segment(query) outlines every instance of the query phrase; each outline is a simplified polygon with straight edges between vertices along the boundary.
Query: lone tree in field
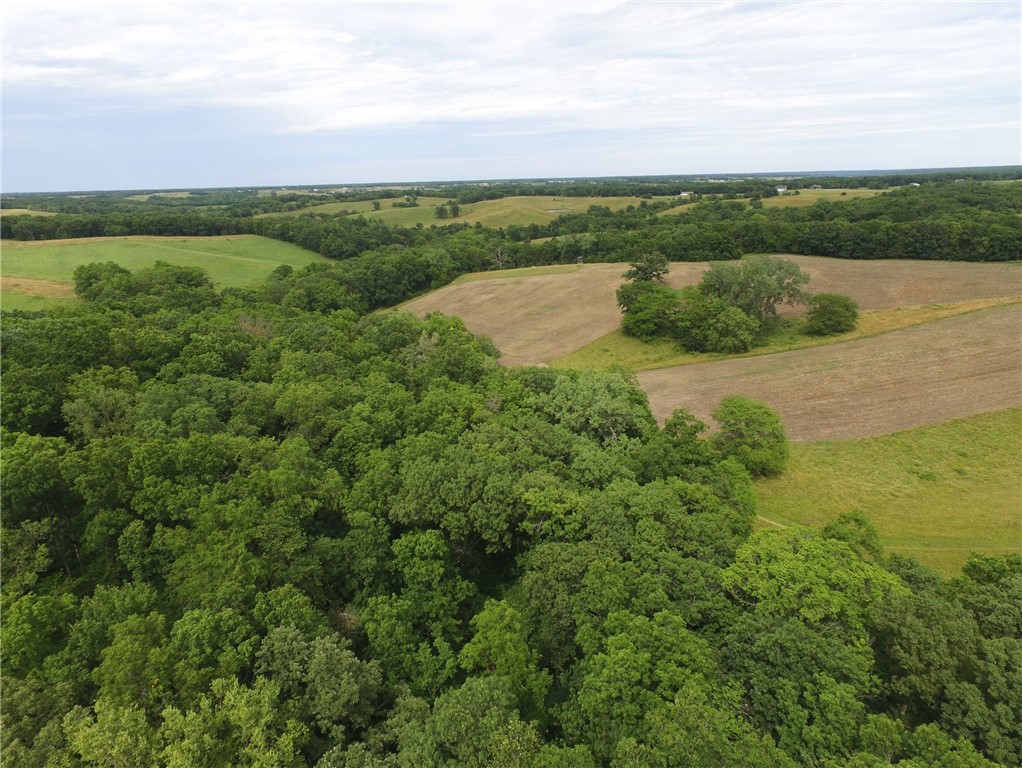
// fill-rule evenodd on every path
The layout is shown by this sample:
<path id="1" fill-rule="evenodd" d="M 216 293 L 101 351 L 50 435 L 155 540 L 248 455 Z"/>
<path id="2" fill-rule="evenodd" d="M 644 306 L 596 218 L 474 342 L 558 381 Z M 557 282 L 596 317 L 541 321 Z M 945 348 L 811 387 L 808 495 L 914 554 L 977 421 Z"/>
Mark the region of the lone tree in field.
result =
<path id="1" fill-rule="evenodd" d="M 738 396 L 724 398 L 712 416 L 721 429 L 711 437 L 711 442 L 723 456 L 736 458 L 755 478 L 780 474 L 785 468 L 789 455 L 789 447 L 784 428 L 777 413 L 763 403 Z"/>
<path id="2" fill-rule="evenodd" d="M 625 279 L 637 282 L 641 281 L 662 283 L 669 269 L 669 264 L 666 257 L 659 252 L 645 254 L 635 261 L 630 262 L 631 269 L 624 273 Z"/>
<path id="3" fill-rule="evenodd" d="M 858 306 L 854 300 L 845 295 L 824 293 L 812 296 L 808 302 L 810 308 L 808 313 L 805 331 L 811 335 L 830 335 L 848 332 L 855 329 L 859 317 Z"/>

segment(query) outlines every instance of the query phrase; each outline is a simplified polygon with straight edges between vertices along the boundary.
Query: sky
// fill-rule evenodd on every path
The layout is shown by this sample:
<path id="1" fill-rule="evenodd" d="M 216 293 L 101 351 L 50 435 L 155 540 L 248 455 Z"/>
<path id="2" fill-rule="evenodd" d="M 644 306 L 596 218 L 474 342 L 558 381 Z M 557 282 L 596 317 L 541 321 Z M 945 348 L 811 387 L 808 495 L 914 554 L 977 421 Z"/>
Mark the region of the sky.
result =
<path id="1" fill-rule="evenodd" d="M 1022 164 L 1022 2 L 1004 2 L 529 2 L 144 2 L 5 0 L 0 12 L 2 109 L 2 192 L 310 185 L 440 180 L 885 169 Z"/>

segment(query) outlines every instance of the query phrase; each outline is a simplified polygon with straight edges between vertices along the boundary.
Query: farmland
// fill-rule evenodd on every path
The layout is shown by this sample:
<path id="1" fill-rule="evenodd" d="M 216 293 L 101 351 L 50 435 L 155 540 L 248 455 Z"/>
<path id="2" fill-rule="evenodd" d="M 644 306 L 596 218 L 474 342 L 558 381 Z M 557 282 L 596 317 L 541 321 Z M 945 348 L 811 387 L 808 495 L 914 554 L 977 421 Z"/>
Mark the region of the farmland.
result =
<path id="1" fill-rule="evenodd" d="M 911 555 L 948 576 L 958 572 L 971 550 L 994 554 L 1022 550 L 1019 410 L 1022 400 L 1022 289 L 1019 265 L 843 260 L 789 255 L 809 275 L 813 292 L 849 292 L 864 309 L 857 330 L 837 339 L 796 337 L 803 349 L 763 348 L 746 358 L 709 360 L 707 355 L 681 352 L 672 341 L 650 344 L 622 335 L 614 295 L 625 265 L 554 266 L 467 275 L 450 286 L 406 305 L 419 314 L 437 309 L 464 317 L 470 328 L 492 337 L 505 352 L 505 364 L 548 362 L 558 367 L 607 369 L 620 364 L 635 370 L 660 422 L 681 406 L 712 425 L 710 413 L 725 395 L 739 394 L 765 401 L 780 414 L 794 443 L 791 465 L 779 478 L 757 482 L 762 525 L 825 524 L 845 512 L 860 510 L 876 525 L 885 549 Z M 675 288 L 697 282 L 707 263 L 673 263 L 668 281 Z M 573 352 L 562 353 L 589 337 L 594 340 Z"/>
<path id="2" fill-rule="evenodd" d="M 3 221 L 4 764 L 1020 765 L 1017 697 L 998 688 L 1015 670 L 1017 643 L 1010 609 L 1022 574 L 1022 190 L 949 183 L 812 208 L 753 208 L 734 199 L 770 193 L 767 181 L 706 183 L 705 200 L 676 216 L 658 217 L 665 205 L 614 212 L 606 204 L 550 226 L 391 226 L 431 214 L 423 189 L 417 207 L 371 210 L 382 189 L 258 197 L 252 190 L 212 190 L 168 199 L 52 196 L 4 202 L 62 212 Z M 755 252 L 842 255 L 788 256 L 810 278 L 809 291 L 851 294 L 863 312 L 830 300 L 838 336 L 807 336 L 827 299 L 771 320 L 773 303 L 802 277 L 783 260 L 678 262 L 659 285 L 668 254 L 721 260 Z M 591 186 L 553 182 L 524 209 L 489 184 L 440 191 L 477 213 L 503 204 L 502 218 L 555 213 Z M 679 340 L 645 344 L 621 332 L 617 301 L 628 261 L 627 329 Z M 259 215 L 328 202 L 358 214 L 290 217 Z M 606 193 L 653 199 L 646 182 L 612 181 Z M 114 260 L 136 271 L 101 267 L 79 272 L 81 301 L 68 282 L 78 264 Z M 280 263 L 262 289 L 215 291 L 192 268 L 201 267 L 221 286 L 257 286 Z M 691 345 L 695 329 L 744 343 Z M 703 295 L 681 300 L 715 263 Z"/>
<path id="3" fill-rule="evenodd" d="M 779 412 L 791 438 L 797 441 L 845 439 L 883 434 L 953 418 L 1022 405 L 1022 308 L 1014 305 L 988 309 L 854 341 L 758 357 L 717 361 L 645 372 L 637 374 L 655 415 L 663 421 L 677 408 L 685 408 L 705 419 L 723 396 L 738 394 L 766 402 Z"/>
<path id="4" fill-rule="evenodd" d="M 589 264 L 578 267 L 557 267 L 558 274 L 550 274 L 545 267 L 511 273 L 495 272 L 462 278 L 451 285 L 407 303 L 406 307 L 419 315 L 436 310 L 461 316 L 472 331 L 491 337 L 504 354 L 506 364 L 548 363 L 563 357 L 605 337 L 613 340 L 621 318 L 614 296 L 626 264 Z M 812 277 L 808 287 L 813 292 L 842 292 L 851 295 L 864 310 L 884 310 L 1019 296 L 1022 292 L 1022 272 L 1017 265 L 972 264 L 889 260 L 879 261 L 854 261 L 805 256 L 786 256 Z M 672 264 L 667 283 L 675 288 L 696 283 L 709 264 L 682 262 Z M 632 352 L 619 359 L 612 353 L 598 356 L 596 367 L 633 363 Z M 627 339 L 629 350 L 653 347 Z M 645 358 L 633 367 L 645 367 L 656 361 Z"/>
<path id="5" fill-rule="evenodd" d="M 3 251 L 4 307 L 18 308 L 19 299 L 13 293 L 54 298 L 66 297 L 74 271 L 78 266 L 92 262 L 114 261 L 131 270 L 152 266 L 157 261 L 164 261 L 178 266 L 197 267 L 205 270 L 215 284 L 221 287 L 254 287 L 260 284 L 273 269 L 282 263 L 297 267 L 324 260 L 321 256 L 289 244 L 260 237 L 243 235 L 224 237 L 151 237 L 95 238 L 55 241 L 5 242 Z M 51 285 L 46 294 L 38 283 L 12 282 L 12 277 L 63 285 L 65 293 Z"/>
<path id="6" fill-rule="evenodd" d="M 858 188 L 856 189 L 800 189 L 796 195 L 793 191 L 780 195 L 763 198 L 762 202 L 764 207 L 807 207 L 821 200 L 826 200 L 834 202 L 852 199 L 873 197 L 882 192 L 882 190 L 867 189 Z"/>
<path id="7" fill-rule="evenodd" d="M 605 206 L 613 210 L 622 210 L 629 206 L 639 206 L 644 198 L 626 196 L 608 197 L 564 197 L 514 196 L 462 205 L 458 218 L 439 219 L 436 215 L 436 208 L 450 198 L 422 196 L 417 199 L 418 206 L 409 208 L 393 207 L 393 199 L 380 199 L 380 210 L 374 210 L 373 201 L 339 202 L 311 206 L 293 211 L 263 214 L 267 217 L 283 217 L 309 213 L 335 214 L 346 210 L 398 226 L 406 226 L 460 223 L 498 228 L 515 225 L 546 224 L 567 213 L 583 213 L 592 205 Z"/>

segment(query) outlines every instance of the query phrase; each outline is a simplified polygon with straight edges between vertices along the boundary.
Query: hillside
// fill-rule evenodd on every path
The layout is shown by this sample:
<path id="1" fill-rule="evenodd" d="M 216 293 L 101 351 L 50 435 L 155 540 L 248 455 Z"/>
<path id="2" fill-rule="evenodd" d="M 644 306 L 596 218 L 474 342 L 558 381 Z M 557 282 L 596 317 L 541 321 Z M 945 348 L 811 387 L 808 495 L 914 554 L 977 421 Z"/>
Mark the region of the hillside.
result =
<path id="1" fill-rule="evenodd" d="M 615 293 L 627 264 L 587 264 L 580 267 L 559 267 L 554 275 L 549 269 L 517 270 L 505 276 L 500 271 L 467 276 L 446 287 L 406 303 L 404 307 L 420 316 L 435 311 L 460 316 L 471 331 L 490 337 L 502 351 L 505 365 L 544 363 L 585 346 L 617 328 L 621 321 Z M 839 292 L 849 294 L 864 311 L 1022 295 L 1022 270 L 1017 265 L 929 262 L 901 260 L 859 261 L 793 255 L 786 256 L 812 277 L 808 286 L 812 292 Z M 697 283 L 709 264 L 705 262 L 673 262 L 667 281 L 674 289 Z"/>

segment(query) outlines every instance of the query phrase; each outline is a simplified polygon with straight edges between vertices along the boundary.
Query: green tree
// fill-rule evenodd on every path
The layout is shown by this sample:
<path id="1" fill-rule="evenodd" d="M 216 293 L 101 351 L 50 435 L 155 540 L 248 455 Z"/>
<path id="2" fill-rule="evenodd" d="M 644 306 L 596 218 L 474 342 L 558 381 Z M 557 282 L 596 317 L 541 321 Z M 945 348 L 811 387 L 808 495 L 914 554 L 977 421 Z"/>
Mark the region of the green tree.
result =
<path id="1" fill-rule="evenodd" d="M 712 444 L 726 457 L 735 457 L 754 477 L 777 475 L 785 469 L 789 454 L 789 448 L 784 428 L 776 412 L 763 403 L 738 396 L 732 396 L 724 399 L 712 415 L 721 429 L 711 437 Z"/>
<path id="2" fill-rule="evenodd" d="M 516 695 L 521 713 L 526 719 L 542 721 L 545 717 L 544 699 L 551 682 L 549 674 L 538 669 L 538 653 L 528 645 L 521 616 L 506 602 L 489 600 L 471 622 L 475 632 L 472 638 L 462 649 L 459 655 L 459 663 L 469 674 L 485 674 L 498 675 L 507 679 Z"/>
<path id="3" fill-rule="evenodd" d="M 666 333 L 670 329 L 673 316 L 677 309 L 677 299 L 670 288 L 647 280 L 637 280 L 621 285 L 617 291 L 617 302 L 624 312 L 622 320 L 622 330 L 628 335 L 647 340 Z"/>
<path id="4" fill-rule="evenodd" d="M 630 263 L 631 268 L 624 273 L 625 279 L 637 282 L 641 281 L 662 283 L 669 270 L 669 263 L 666 257 L 658 251 L 644 254 L 636 260 Z"/>
<path id="5" fill-rule="evenodd" d="M 808 301 L 809 309 L 805 329 L 811 335 L 830 335 L 848 332 L 855 329 L 859 317 L 858 306 L 854 300 L 845 295 L 824 293 L 811 296 Z"/>
<path id="6" fill-rule="evenodd" d="M 725 300 L 705 293 L 695 285 L 682 290 L 682 299 L 676 306 L 676 311 L 672 319 L 672 334 L 686 350 L 732 354 L 748 351 L 753 347 L 758 339 L 761 326 L 760 322 L 746 313 L 743 309 Z"/>
<path id="7" fill-rule="evenodd" d="M 708 296 L 713 296 L 741 309 L 749 316 L 762 324 L 777 319 L 777 306 L 782 303 L 799 304 L 806 300 L 806 295 L 802 288 L 810 279 L 794 262 L 772 256 L 753 256 L 736 264 L 723 263 L 713 264 L 704 275 L 699 286 L 701 292 Z"/>

